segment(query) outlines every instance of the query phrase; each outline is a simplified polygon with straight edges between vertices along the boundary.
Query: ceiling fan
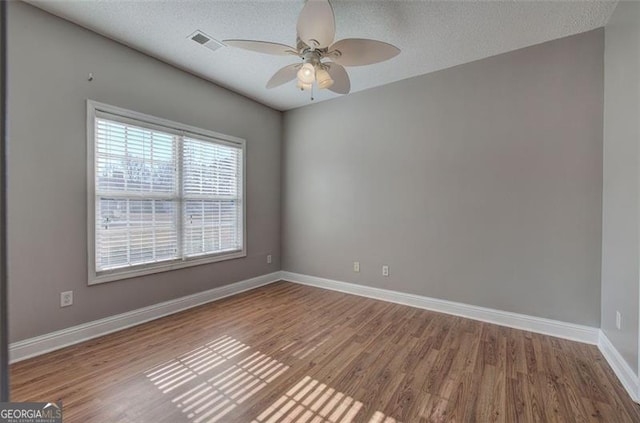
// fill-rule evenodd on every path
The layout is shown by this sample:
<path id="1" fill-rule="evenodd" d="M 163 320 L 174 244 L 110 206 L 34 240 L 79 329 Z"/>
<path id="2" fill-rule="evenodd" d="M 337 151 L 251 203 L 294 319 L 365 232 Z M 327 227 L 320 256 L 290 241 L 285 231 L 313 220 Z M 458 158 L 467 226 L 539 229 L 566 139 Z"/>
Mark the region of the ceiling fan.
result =
<path id="1" fill-rule="evenodd" d="M 340 94 L 348 94 L 350 90 L 350 80 L 344 66 L 363 66 L 388 60 L 399 54 L 401 50 L 390 44 L 375 40 L 354 38 L 341 40 L 334 43 L 335 33 L 335 21 L 332 7 L 328 0 L 307 0 L 297 22 L 297 40 L 296 47 L 263 41 L 230 39 L 222 41 L 226 45 L 256 52 L 274 55 L 291 55 L 301 58 L 302 62 L 286 66 L 276 72 L 266 84 L 266 89 L 275 88 L 297 78 L 297 88 L 312 91 L 314 81 L 319 89 L 327 89 Z"/>

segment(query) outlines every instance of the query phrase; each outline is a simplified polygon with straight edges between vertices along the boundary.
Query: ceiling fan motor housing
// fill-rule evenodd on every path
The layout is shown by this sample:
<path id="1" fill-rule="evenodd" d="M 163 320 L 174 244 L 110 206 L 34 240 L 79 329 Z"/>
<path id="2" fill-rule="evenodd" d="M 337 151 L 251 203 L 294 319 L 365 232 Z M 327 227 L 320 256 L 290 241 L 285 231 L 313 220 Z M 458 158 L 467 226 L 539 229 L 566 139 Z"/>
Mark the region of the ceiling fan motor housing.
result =
<path id="1" fill-rule="evenodd" d="M 309 50 L 305 52 L 302 54 L 303 63 L 309 63 L 313 65 L 314 66 L 320 65 L 321 63 L 322 54 L 320 51 L 316 50 Z"/>

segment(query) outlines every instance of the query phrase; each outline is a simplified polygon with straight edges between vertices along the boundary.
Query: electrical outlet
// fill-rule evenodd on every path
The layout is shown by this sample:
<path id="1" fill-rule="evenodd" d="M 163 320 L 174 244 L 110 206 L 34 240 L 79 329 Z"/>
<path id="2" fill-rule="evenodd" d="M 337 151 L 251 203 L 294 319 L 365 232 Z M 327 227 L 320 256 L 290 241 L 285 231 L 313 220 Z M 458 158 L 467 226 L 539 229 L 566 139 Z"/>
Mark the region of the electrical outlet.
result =
<path id="1" fill-rule="evenodd" d="M 67 307 L 72 305 L 73 303 L 73 291 L 65 291 L 60 294 L 60 307 Z"/>
<path id="2" fill-rule="evenodd" d="M 273 255 L 269 254 L 267 256 L 267 264 L 271 264 L 272 262 L 272 256 Z"/>
<path id="3" fill-rule="evenodd" d="M 389 275 L 389 266 L 387 265 L 383 265 L 382 268 L 382 275 L 386 277 L 390 276 Z"/>
<path id="4" fill-rule="evenodd" d="M 360 263 L 358 261 L 354 261 L 353 264 L 353 271 L 357 273 L 360 272 Z"/>
<path id="5" fill-rule="evenodd" d="M 619 311 L 616 311 L 616 328 L 619 330 L 621 330 L 622 319 L 621 314 Z"/>

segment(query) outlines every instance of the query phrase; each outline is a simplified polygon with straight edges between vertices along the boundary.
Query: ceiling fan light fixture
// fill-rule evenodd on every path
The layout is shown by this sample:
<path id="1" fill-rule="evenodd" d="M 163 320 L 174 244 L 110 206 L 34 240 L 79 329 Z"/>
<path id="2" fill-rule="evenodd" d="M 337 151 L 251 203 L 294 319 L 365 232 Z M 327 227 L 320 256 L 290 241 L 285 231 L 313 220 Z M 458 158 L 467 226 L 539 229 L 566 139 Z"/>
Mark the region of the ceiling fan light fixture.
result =
<path id="1" fill-rule="evenodd" d="M 318 85 L 319 89 L 326 89 L 330 87 L 334 84 L 334 81 L 329 74 L 325 69 L 319 68 L 316 72 L 316 78 Z"/>
<path id="2" fill-rule="evenodd" d="M 268 90 L 297 79 L 297 87 L 302 90 L 310 90 L 313 94 L 313 86 L 316 82 L 319 89 L 327 89 L 338 94 L 348 94 L 352 88 L 349 76 L 344 67 L 369 65 L 391 59 L 401 52 L 398 48 L 390 44 L 376 40 L 357 38 L 342 39 L 334 42 L 336 33 L 334 12 L 329 0 L 306 0 L 296 25 L 297 34 L 295 47 L 282 44 L 256 40 L 244 40 L 232 39 L 223 41 L 228 46 L 267 54 L 284 56 L 294 55 L 303 61 L 282 68 L 276 72 L 266 84 Z"/>
<path id="3" fill-rule="evenodd" d="M 314 66 L 310 63 L 305 63 L 300 69 L 297 74 L 298 81 L 303 84 L 312 84 L 315 80 L 315 70 Z"/>

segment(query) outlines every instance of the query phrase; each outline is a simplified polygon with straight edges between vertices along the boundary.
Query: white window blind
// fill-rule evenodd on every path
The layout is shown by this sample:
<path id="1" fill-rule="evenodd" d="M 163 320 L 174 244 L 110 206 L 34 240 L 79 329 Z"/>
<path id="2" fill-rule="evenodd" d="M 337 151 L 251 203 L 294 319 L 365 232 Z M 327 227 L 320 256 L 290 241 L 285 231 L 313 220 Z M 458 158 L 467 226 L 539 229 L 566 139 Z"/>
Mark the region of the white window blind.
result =
<path id="1" fill-rule="evenodd" d="M 178 257 L 178 207 L 177 136 L 103 118 L 95 118 L 96 151 L 96 270 L 100 271 L 174 259 Z"/>
<path id="2" fill-rule="evenodd" d="M 222 145 L 218 145 L 192 138 L 185 137 L 182 144 L 183 158 L 183 226 L 184 230 L 183 247 L 185 256 L 194 256 L 206 254 L 210 251 L 231 251 L 239 249 L 242 236 L 240 199 L 241 175 L 240 171 L 241 159 L 238 150 Z"/>
<path id="3" fill-rule="evenodd" d="M 180 263 L 208 257 L 224 257 L 225 253 L 244 252 L 243 179 L 243 145 L 198 135 L 176 128 L 167 127 L 97 110 L 94 117 L 94 159 L 95 253 L 94 268 L 96 277 L 104 273 L 111 274 L 128 270 Z"/>

